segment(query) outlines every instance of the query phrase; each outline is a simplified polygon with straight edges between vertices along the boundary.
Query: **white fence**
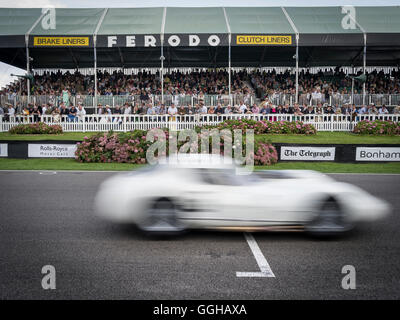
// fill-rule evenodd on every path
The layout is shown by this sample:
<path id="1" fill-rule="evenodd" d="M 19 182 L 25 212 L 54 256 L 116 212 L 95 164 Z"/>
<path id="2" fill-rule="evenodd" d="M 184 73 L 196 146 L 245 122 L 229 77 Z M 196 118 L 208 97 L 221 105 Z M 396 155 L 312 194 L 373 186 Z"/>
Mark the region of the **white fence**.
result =
<path id="1" fill-rule="evenodd" d="M 229 114 L 219 115 L 207 114 L 177 115 L 173 116 L 167 115 L 97 115 L 86 115 L 72 119 L 67 116 L 55 117 L 48 115 L 38 117 L 30 116 L 16 115 L 5 121 L 4 117 L 0 116 L 0 132 L 7 132 L 12 127 L 22 123 L 32 123 L 40 121 L 52 125 L 61 125 L 64 132 L 73 132 L 120 131 L 125 132 L 137 129 L 144 130 L 148 130 L 152 128 L 167 128 L 174 130 L 192 129 L 197 126 L 210 125 L 216 125 L 222 121 L 234 119 L 236 120 L 245 119 L 277 121 L 293 121 L 297 120 L 314 125 L 318 131 L 352 131 L 357 122 L 363 120 L 391 120 L 399 123 L 400 118 L 400 114 L 380 115 L 362 115 L 358 116 L 354 119 L 349 115 L 306 115 L 300 116 L 284 114 Z"/>

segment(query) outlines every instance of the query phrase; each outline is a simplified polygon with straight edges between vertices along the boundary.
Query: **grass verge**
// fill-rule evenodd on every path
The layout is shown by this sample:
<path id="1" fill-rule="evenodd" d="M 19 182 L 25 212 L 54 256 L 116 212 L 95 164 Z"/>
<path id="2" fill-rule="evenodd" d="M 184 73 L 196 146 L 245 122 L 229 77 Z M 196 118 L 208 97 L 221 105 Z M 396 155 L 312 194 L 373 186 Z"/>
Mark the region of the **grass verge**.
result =
<path id="1" fill-rule="evenodd" d="M 380 136 L 358 135 L 347 132 L 319 132 L 315 135 L 308 136 L 302 135 L 286 134 L 276 135 L 257 135 L 255 139 L 270 140 L 274 143 L 291 143 L 314 144 L 400 144 L 400 136 Z M 98 132 L 70 132 L 57 135 L 14 135 L 7 132 L 0 133 L 0 140 L 25 140 L 29 141 L 46 140 L 74 140 L 81 141 L 86 136 L 90 136 L 95 134 Z"/>
<path id="2" fill-rule="evenodd" d="M 0 161 L 0 170 L 61 170 L 116 171 L 126 171 L 136 169 L 144 165 L 140 165 L 121 163 L 80 163 L 72 159 L 18 159 L 2 158 Z M 257 171 L 261 169 L 265 170 L 272 169 L 278 170 L 287 169 L 294 169 L 315 170 L 326 173 L 377 173 L 400 174 L 400 162 L 390 163 L 343 163 L 321 162 L 281 162 L 272 166 L 260 166 L 256 167 Z"/>

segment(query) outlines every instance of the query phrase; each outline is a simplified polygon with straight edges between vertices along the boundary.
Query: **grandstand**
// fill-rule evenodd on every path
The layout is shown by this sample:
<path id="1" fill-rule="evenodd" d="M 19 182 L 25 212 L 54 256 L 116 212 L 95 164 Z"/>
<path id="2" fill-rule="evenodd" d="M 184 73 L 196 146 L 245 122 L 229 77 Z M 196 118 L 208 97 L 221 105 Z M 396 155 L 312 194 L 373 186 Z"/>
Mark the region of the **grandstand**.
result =
<path id="1" fill-rule="evenodd" d="M 51 116 L 52 112 L 65 104 L 67 108 L 80 105 L 85 109 L 85 115 L 98 114 L 100 106 L 112 114 L 148 115 L 148 110 L 153 106 L 167 114 L 172 103 L 178 107 L 179 115 L 201 114 L 200 109 L 205 105 L 207 113 L 228 114 L 242 113 L 251 114 L 263 110 L 279 114 L 286 112 L 288 106 L 291 114 L 309 113 L 309 105 L 315 114 L 348 114 L 352 104 L 359 110 L 358 115 L 384 115 L 397 113 L 400 100 L 400 75 L 399 71 L 400 51 L 400 7 L 355 7 L 355 17 L 344 7 L 276 7 L 244 8 L 225 7 L 211 8 L 132 8 L 56 9 L 56 28 L 46 28 L 43 20 L 51 13 L 37 9 L 17 9 L 1 8 L 0 61 L 25 69 L 33 77 L 14 81 L 0 91 L 0 103 L 6 115 L 10 103 L 14 111 L 5 118 L 0 114 L 1 121 L 17 120 L 14 116 L 26 116 L 18 119 L 39 119 L 30 115 L 35 105 L 48 111 L 40 116 Z"/>

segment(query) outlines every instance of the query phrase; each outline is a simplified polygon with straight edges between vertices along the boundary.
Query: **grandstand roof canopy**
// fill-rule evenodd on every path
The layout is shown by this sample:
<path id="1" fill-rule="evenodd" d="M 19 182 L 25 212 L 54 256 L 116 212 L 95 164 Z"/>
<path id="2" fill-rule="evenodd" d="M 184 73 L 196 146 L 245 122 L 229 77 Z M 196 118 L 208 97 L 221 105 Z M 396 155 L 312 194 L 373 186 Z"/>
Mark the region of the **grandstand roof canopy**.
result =
<path id="1" fill-rule="evenodd" d="M 400 6 L 386 7 L 246 7 L 184 8 L 175 7 L 161 8 L 100 8 L 82 9 L 56 8 L 54 16 L 51 11 L 44 12 L 40 9 L 24 9 L 0 8 L 0 60 L 19 67 L 26 66 L 26 45 L 29 49 L 33 68 L 68 68 L 93 66 L 95 45 L 99 67 L 155 67 L 160 65 L 160 49 L 163 42 L 166 67 L 212 67 L 227 66 L 229 41 L 231 36 L 231 57 L 233 66 L 289 66 L 295 63 L 293 57 L 298 43 L 300 66 L 330 65 L 361 65 L 365 38 L 367 46 L 367 65 L 398 65 L 400 61 Z"/>

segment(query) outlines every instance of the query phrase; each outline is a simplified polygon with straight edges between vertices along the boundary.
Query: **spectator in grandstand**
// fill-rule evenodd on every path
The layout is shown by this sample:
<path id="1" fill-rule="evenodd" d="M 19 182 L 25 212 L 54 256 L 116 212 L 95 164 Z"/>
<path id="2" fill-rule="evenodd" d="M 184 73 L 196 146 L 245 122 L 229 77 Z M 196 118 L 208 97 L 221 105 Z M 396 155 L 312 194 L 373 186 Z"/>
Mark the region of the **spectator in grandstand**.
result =
<path id="1" fill-rule="evenodd" d="M 70 102 L 69 100 L 70 96 L 70 90 L 69 92 L 68 87 L 67 87 L 63 90 L 62 91 L 62 100 L 64 104 L 68 107 Z"/>
<path id="2" fill-rule="evenodd" d="M 198 113 L 203 114 L 207 114 L 208 112 L 207 108 L 204 104 L 200 104 L 200 108 L 199 110 L 200 112 Z"/>
<path id="3" fill-rule="evenodd" d="M 358 115 L 362 115 L 370 113 L 368 111 L 368 107 L 365 105 L 363 106 L 362 107 L 358 109 Z"/>
<path id="4" fill-rule="evenodd" d="M 75 121 L 77 120 L 76 115 L 77 117 L 77 110 L 75 106 L 72 106 L 69 110 L 68 117 L 68 121 L 71 122 Z"/>
<path id="5" fill-rule="evenodd" d="M 186 114 L 189 114 L 190 115 L 194 113 L 193 107 L 190 105 L 188 105 L 186 110 Z"/>
<path id="6" fill-rule="evenodd" d="M 232 109 L 230 105 L 228 105 L 224 110 L 224 114 L 232 114 Z"/>
<path id="7" fill-rule="evenodd" d="M 341 109 L 341 113 L 347 115 L 351 115 L 351 111 L 352 109 L 349 104 L 344 104 Z"/>
<path id="8" fill-rule="evenodd" d="M 6 105 L 7 107 L 4 119 L 5 121 L 9 121 L 13 120 L 13 118 L 15 115 L 15 110 L 13 106 L 14 105 L 12 105 L 8 103 Z"/>
<path id="9" fill-rule="evenodd" d="M 299 106 L 300 105 L 296 105 L 294 108 L 294 115 L 298 116 L 302 116 L 303 114 Z"/>
<path id="10" fill-rule="evenodd" d="M 78 105 L 77 116 L 79 121 L 83 121 L 84 119 L 85 114 L 86 116 L 86 111 L 82 105 L 80 104 Z"/>
<path id="11" fill-rule="evenodd" d="M 389 114 L 389 112 L 385 105 L 384 105 L 380 108 L 379 109 L 379 114 Z"/>
<path id="12" fill-rule="evenodd" d="M 52 112 L 53 119 L 55 122 L 59 122 L 60 120 L 60 109 L 58 108 L 54 108 Z"/>
<path id="13" fill-rule="evenodd" d="M 268 103 L 263 103 L 260 111 L 261 114 L 267 114 L 271 113 L 271 109 Z"/>
<path id="14" fill-rule="evenodd" d="M 257 105 L 253 105 L 251 112 L 254 114 L 259 114 L 260 112 L 260 110 L 258 106 Z"/>
<path id="15" fill-rule="evenodd" d="M 305 115 L 310 114 L 314 114 L 315 112 L 314 113 L 314 108 L 312 106 L 308 106 L 304 111 L 303 109 L 303 114 Z"/>
<path id="16" fill-rule="evenodd" d="M 155 105 L 150 105 L 147 110 L 147 115 L 155 115 L 157 114 L 156 109 L 154 106 Z"/>
<path id="17" fill-rule="evenodd" d="M 284 114 L 293 114 L 293 109 L 291 107 L 290 108 L 288 104 L 284 104 L 286 105 L 282 108 L 281 113 Z"/>
<path id="18" fill-rule="evenodd" d="M 2 106 L 0 106 L 0 117 L 3 116 L 4 116 L 4 110 Z"/>
<path id="19" fill-rule="evenodd" d="M 184 106 L 180 106 L 178 110 L 178 114 L 181 115 L 185 115 L 186 113 L 186 108 Z"/>
<path id="20" fill-rule="evenodd" d="M 40 110 L 41 115 L 46 115 L 46 113 L 48 109 L 47 105 L 46 104 L 42 104 L 41 108 L 40 106 L 39 108 L 39 112 Z"/>
<path id="21" fill-rule="evenodd" d="M 400 114 L 400 106 L 396 106 L 393 110 L 393 114 Z"/>
<path id="22" fill-rule="evenodd" d="M 30 114 L 33 115 L 33 122 L 39 122 L 40 117 L 41 115 L 40 110 L 39 110 L 37 105 L 34 105 L 32 111 L 31 110 Z"/>
<path id="23" fill-rule="evenodd" d="M 62 116 L 68 116 L 69 114 L 69 110 L 63 102 L 61 105 L 60 112 L 62 122 L 63 120 L 64 122 L 64 117 Z"/>
<path id="24" fill-rule="evenodd" d="M 378 110 L 374 104 L 373 107 L 372 105 L 369 109 L 369 112 L 368 113 L 372 115 L 376 115 L 379 114 Z"/>
<path id="25" fill-rule="evenodd" d="M 208 112 L 206 113 L 210 114 L 214 114 L 215 112 L 214 106 L 210 106 L 208 109 Z"/>
<path id="26" fill-rule="evenodd" d="M 222 104 L 218 104 L 216 110 L 215 108 L 215 112 L 213 113 L 218 114 L 223 114 L 224 112 L 224 108 L 220 105 Z"/>
<path id="27" fill-rule="evenodd" d="M 330 114 L 334 114 L 335 112 L 332 107 L 333 106 L 327 106 L 325 112 L 323 113 L 330 115 Z"/>
<path id="28" fill-rule="evenodd" d="M 130 103 L 126 103 L 125 102 L 124 107 L 123 113 L 126 115 L 130 114 L 132 113 L 132 109 L 130 105 L 128 104 Z"/>
<path id="29" fill-rule="evenodd" d="M 242 102 L 239 108 L 240 113 L 244 114 L 247 113 L 247 109 L 248 110 L 246 105 L 243 103 Z"/>

